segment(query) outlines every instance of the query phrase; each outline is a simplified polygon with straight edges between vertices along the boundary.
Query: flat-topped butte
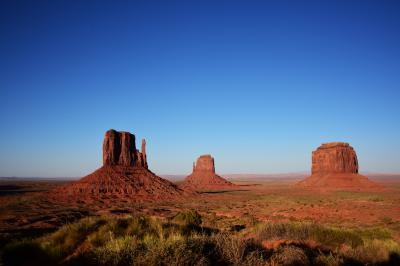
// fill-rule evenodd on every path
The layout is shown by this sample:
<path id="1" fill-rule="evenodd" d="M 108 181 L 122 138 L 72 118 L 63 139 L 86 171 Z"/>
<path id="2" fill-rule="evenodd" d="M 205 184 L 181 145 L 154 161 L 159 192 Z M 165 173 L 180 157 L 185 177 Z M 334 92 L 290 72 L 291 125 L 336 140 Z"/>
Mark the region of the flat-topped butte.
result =
<path id="1" fill-rule="evenodd" d="M 348 147 L 350 146 L 349 143 L 343 142 L 327 142 L 329 143 L 324 143 L 318 148 L 321 149 L 326 148 L 343 147 Z"/>

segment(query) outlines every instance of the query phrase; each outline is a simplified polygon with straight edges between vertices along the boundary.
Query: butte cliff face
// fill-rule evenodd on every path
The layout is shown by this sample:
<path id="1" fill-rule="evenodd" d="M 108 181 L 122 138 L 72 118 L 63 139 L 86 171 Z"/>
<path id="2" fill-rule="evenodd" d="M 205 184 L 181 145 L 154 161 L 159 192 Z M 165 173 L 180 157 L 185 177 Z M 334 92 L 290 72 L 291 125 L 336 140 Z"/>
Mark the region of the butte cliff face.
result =
<path id="1" fill-rule="evenodd" d="M 371 181 L 366 177 L 358 174 L 359 168 L 357 156 L 355 150 L 348 143 L 338 142 L 324 143 L 314 151 L 312 153 L 312 175 L 297 184 L 298 187 L 317 188 L 325 190 L 335 190 L 339 189 L 354 190 L 376 189 L 381 187 L 381 186 Z"/>
<path id="2" fill-rule="evenodd" d="M 197 159 L 196 163 L 193 163 L 193 170 L 192 174 L 186 177 L 182 187 L 186 188 L 197 189 L 215 189 L 234 188 L 237 186 L 232 183 L 226 180 L 215 173 L 215 167 L 214 158 L 210 155 L 202 155 Z"/>
<path id="3" fill-rule="evenodd" d="M 210 155 L 203 155 L 198 158 L 196 163 L 193 164 L 193 173 L 211 173 L 215 174 L 215 165 L 214 158 Z"/>
<path id="4" fill-rule="evenodd" d="M 103 166 L 80 180 L 76 182 L 61 188 L 58 192 L 61 198 L 74 199 L 82 201 L 92 201 L 108 199 L 128 199 L 134 201 L 158 200 L 173 199 L 181 196 L 187 192 L 179 188 L 174 184 L 157 176 L 148 169 L 146 150 L 146 141 L 142 140 L 141 152 L 136 149 L 135 136 L 128 132 L 120 132 L 110 129 L 105 135 L 103 145 Z"/>
<path id="5" fill-rule="evenodd" d="M 312 153 L 312 174 L 340 173 L 351 173 L 358 174 L 358 161 L 356 153 L 352 147 L 348 143 L 338 142 L 332 142 L 323 144 L 314 151 Z"/>
<path id="6" fill-rule="evenodd" d="M 145 153 L 145 147 L 146 143 L 144 139 L 142 141 L 142 152 L 140 152 L 136 149 L 135 136 L 128 132 L 119 132 L 112 129 L 106 132 L 103 144 L 103 165 L 106 166 L 118 165 L 123 166 L 138 166 L 147 167 L 147 161 Z"/>

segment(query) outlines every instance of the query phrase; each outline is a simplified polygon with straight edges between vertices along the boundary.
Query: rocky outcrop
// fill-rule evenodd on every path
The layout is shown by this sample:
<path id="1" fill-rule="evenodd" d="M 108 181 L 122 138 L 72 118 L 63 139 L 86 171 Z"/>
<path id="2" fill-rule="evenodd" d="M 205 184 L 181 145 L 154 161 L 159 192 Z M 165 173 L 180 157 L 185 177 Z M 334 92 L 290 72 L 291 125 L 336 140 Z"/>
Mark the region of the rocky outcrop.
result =
<path id="1" fill-rule="evenodd" d="M 236 187 L 236 185 L 226 180 L 215 173 L 215 167 L 214 158 L 210 155 L 202 155 L 197 159 L 196 163 L 193 163 L 193 170 L 192 174 L 186 177 L 181 187 L 199 190 L 227 189 L 232 189 Z"/>
<path id="2" fill-rule="evenodd" d="M 104 201 L 111 200 L 147 201 L 175 199 L 189 193 L 183 190 L 174 184 L 152 173 L 148 168 L 146 150 L 146 141 L 142 140 L 141 152 L 136 149 L 135 136 L 128 132 L 119 132 L 112 129 L 106 132 L 103 144 L 103 166 L 78 181 L 60 188 L 54 191 L 53 195 L 55 199 L 72 201 L 70 200 L 76 200 L 86 202 L 91 202 L 100 200 Z"/>
<path id="3" fill-rule="evenodd" d="M 198 173 L 205 172 L 214 173 L 215 175 L 215 169 L 214 158 L 210 155 L 203 155 L 198 158 L 196 163 L 194 163 L 193 172 L 200 172 Z"/>
<path id="4" fill-rule="evenodd" d="M 147 159 L 145 153 L 145 147 L 146 143 L 145 140 L 142 140 L 142 153 L 136 149 L 135 136 L 128 132 L 119 132 L 112 129 L 106 132 L 105 137 L 103 143 L 103 165 L 106 166 L 116 165 L 125 166 L 138 166 L 147 167 Z"/>
<path id="5" fill-rule="evenodd" d="M 328 143 L 325 143 L 312 152 L 312 175 L 297 184 L 298 187 L 311 188 L 316 188 L 322 190 L 370 190 L 381 189 L 381 186 L 371 181 L 365 176 L 358 174 L 359 168 L 357 156 L 355 150 L 348 143 L 338 142 L 332 142 Z"/>
<path id="6" fill-rule="evenodd" d="M 120 153 L 121 153 L 120 133 L 114 130 L 110 130 L 106 132 L 105 137 L 103 143 L 103 165 L 117 165 L 119 162 Z"/>
<path id="7" fill-rule="evenodd" d="M 148 168 L 146 152 L 146 140 L 144 139 L 142 139 L 141 152 L 137 151 L 138 156 L 140 159 L 140 160 L 139 164 L 143 167 Z"/>
<path id="8" fill-rule="evenodd" d="M 312 174 L 340 173 L 358 173 L 358 161 L 356 153 L 352 147 L 348 143 L 338 142 L 332 142 L 323 144 L 314 151 L 312 153 Z"/>

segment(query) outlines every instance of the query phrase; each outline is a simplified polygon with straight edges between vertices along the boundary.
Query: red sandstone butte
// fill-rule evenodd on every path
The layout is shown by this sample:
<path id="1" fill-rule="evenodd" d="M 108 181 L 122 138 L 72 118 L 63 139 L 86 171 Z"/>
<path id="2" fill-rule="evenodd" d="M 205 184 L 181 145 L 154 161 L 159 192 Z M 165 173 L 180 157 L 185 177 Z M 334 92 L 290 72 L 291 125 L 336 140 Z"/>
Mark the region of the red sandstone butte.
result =
<path id="1" fill-rule="evenodd" d="M 193 163 L 193 170 L 192 174 L 186 177 L 181 187 L 187 188 L 204 190 L 223 189 L 231 189 L 237 187 L 236 185 L 226 180 L 215 173 L 215 167 L 214 158 L 210 155 L 202 155 L 197 159 L 196 163 Z"/>
<path id="2" fill-rule="evenodd" d="M 359 168 L 357 156 L 355 150 L 348 143 L 338 142 L 332 142 L 323 144 L 314 151 L 312 153 L 312 175 L 297 184 L 298 187 L 311 188 L 316 188 L 324 190 L 365 190 L 382 188 L 381 186 L 371 181 L 365 176 L 358 174 Z"/>
<path id="3" fill-rule="evenodd" d="M 147 168 L 147 160 L 145 152 L 145 147 L 146 143 L 144 139 L 142 141 L 142 152 L 140 152 L 136 149 L 135 136 L 128 132 L 118 132 L 112 129 L 106 132 L 103 144 L 103 165 L 106 166 L 118 165 L 123 166 L 141 166 Z"/>
<path id="4" fill-rule="evenodd" d="M 148 168 L 145 146 L 147 141 L 142 140 L 142 150 L 141 152 L 136 149 L 135 136 L 128 132 L 119 132 L 112 129 L 105 133 L 103 145 L 103 166 L 92 173 L 73 183 L 65 186 L 56 191 L 59 199 L 76 199 L 82 201 L 95 201 L 101 199 L 128 199 L 134 201 L 157 200 L 174 199 L 187 193 L 174 184 L 152 173 Z"/>

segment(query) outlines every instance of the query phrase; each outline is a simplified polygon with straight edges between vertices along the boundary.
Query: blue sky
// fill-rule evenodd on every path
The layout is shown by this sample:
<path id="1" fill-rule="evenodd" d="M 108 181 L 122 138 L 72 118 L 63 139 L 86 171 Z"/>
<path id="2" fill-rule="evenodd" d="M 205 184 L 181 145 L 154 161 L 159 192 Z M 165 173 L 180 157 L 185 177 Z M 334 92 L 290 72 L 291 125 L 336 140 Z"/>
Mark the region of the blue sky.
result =
<path id="1" fill-rule="evenodd" d="M 137 136 L 137 145 L 142 137 L 147 138 L 150 169 L 159 174 L 185 174 L 191 172 L 192 162 L 201 154 L 210 153 L 215 157 L 217 172 L 222 173 L 267 173 L 308 171 L 311 164 L 311 151 L 323 142 L 342 141 L 351 143 L 358 153 L 361 172 L 400 172 L 400 15 L 400 4 L 396 1 L 120 1 L 1 1 L 0 9 L 0 176 L 82 176 L 101 166 L 101 147 L 105 131 L 111 128 L 129 131 Z"/>

